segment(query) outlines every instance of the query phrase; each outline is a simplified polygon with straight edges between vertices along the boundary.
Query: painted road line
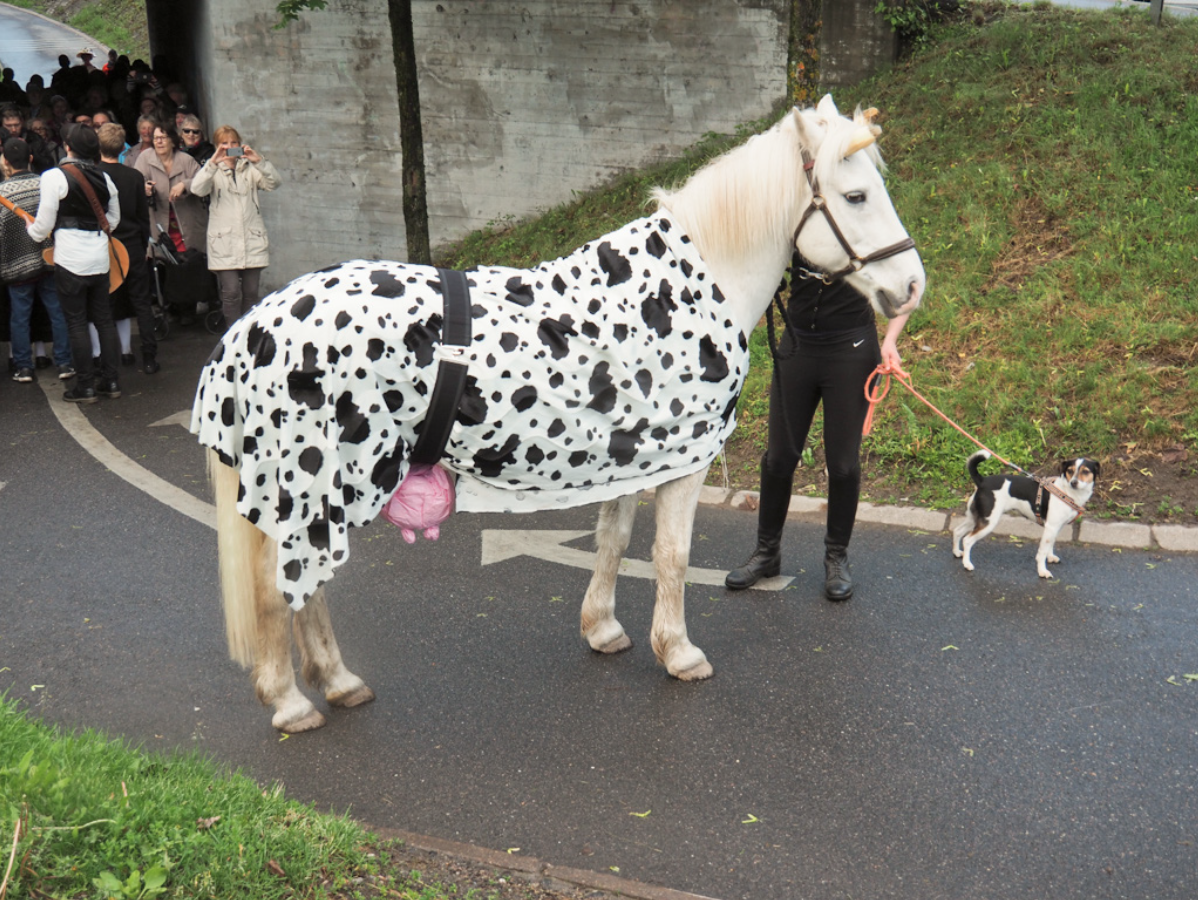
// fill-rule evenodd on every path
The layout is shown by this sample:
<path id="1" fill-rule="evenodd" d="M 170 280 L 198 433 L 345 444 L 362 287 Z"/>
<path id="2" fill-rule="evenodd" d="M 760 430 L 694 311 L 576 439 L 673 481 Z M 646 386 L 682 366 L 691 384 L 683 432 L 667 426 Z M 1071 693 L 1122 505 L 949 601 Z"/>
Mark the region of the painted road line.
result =
<path id="1" fill-rule="evenodd" d="M 63 400 L 57 381 L 51 386 L 47 380 L 42 379 L 37 382 L 47 397 L 50 408 L 64 429 L 86 452 L 116 475 L 165 505 L 215 530 L 216 524 L 216 507 L 200 500 L 141 466 L 120 451 L 94 428 L 79 408 Z"/>
<path id="2" fill-rule="evenodd" d="M 594 571 L 597 553 L 563 546 L 567 542 L 593 534 L 589 531 L 541 530 L 482 530 L 482 566 L 524 556 L 533 557 L 544 561 Z M 724 587 L 727 571 L 688 567 L 685 579 L 688 583 Z M 651 580 L 657 578 L 653 562 L 633 559 L 623 559 L 618 574 Z M 788 576 L 779 576 L 762 580 L 753 586 L 755 590 L 779 591 L 792 584 L 793 578 Z"/>
<path id="3" fill-rule="evenodd" d="M 192 417 L 192 410 L 190 407 L 172 415 L 152 423 L 147 427 L 161 427 L 173 425 L 177 425 L 189 431 Z"/>

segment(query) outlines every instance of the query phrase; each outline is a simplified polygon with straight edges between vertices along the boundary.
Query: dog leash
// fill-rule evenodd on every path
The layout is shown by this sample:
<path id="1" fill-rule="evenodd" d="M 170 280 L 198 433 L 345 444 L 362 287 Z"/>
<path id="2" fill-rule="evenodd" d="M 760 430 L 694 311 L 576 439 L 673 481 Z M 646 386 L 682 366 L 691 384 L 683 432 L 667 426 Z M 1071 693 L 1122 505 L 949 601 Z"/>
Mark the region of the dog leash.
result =
<path id="1" fill-rule="evenodd" d="M 1001 463 L 1034 480 L 1038 485 L 1038 494 L 1034 505 L 1038 522 L 1042 518 L 1040 513 L 1042 492 L 1047 491 L 1075 511 L 1074 521 L 1085 512 L 1075 501 L 1049 481 L 1004 458 L 963 429 L 914 388 L 911 375 L 899 366 L 892 367 L 888 364 L 880 364 L 866 380 L 864 391 L 870 405 L 863 426 L 863 437 L 868 436 L 872 429 L 875 406 L 888 395 L 892 376 L 901 385 L 956 430 L 981 449 L 985 450 Z"/>

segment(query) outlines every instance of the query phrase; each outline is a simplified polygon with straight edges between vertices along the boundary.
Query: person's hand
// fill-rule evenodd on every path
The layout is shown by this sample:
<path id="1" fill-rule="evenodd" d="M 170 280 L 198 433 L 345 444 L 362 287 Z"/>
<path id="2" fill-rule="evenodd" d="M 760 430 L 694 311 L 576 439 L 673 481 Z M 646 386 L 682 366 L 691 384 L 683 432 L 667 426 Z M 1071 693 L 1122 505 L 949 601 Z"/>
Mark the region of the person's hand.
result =
<path id="1" fill-rule="evenodd" d="M 153 197 L 155 182 L 151 181 L 146 181 L 145 185 L 146 193 L 147 197 Z"/>
<path id="2" fill-rule="evenodd" d="M 251 164 L 256 164 L 262 162 L 262 157 L 248 145 L 243 144 L 242 146 L 244 158 L 248 160 Z"/>
<path id="3" fill-rule="evenodd" d="M 228 145 L 223 143 L 216 147 L 215 153 L 213 155 L 210 160 L 213 164 L 218 164 L 224 161 L 227 157 L 226 150 Z"/>
<path id="4" fill-rule="evenodd" d="M 900 371 L 902 370 L 901 364 L 902 360 L 897 347 L 896 341 L 892 338 L 888 336 L 883 341 L 881 346 L 882 360 L 884 365 L 891 370 Z"/>
<path id="5" fill-rule="evenodd" d="M 186 184 L 180 183 L 172 187 L 169 194 L 169 199 L 172 203 L 176 201 L 186 193 Z"/>

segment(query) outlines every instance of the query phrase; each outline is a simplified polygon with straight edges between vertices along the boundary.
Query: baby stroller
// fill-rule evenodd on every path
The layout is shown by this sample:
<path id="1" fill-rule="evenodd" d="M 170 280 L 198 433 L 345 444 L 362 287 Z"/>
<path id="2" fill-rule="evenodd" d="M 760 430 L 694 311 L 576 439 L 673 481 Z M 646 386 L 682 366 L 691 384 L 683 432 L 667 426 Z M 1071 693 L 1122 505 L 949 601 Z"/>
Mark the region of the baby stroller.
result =
<path id="1" fill-rule="evenodd" d="M 223 322 L 215 280 L 207 268 L 207 256 L 198 250 L 190 249 L 181 253 L 175 247 L 163 227 L 158 225 L 159 235 L 150 240 L 155 297 L 158 307 L 162 312 L 165 328 L 169 331 L 169 312 L 174 313 L 182 325 L 198 315 L 203 317 L 205 326 L 210 333 L 219 333 Z"/>

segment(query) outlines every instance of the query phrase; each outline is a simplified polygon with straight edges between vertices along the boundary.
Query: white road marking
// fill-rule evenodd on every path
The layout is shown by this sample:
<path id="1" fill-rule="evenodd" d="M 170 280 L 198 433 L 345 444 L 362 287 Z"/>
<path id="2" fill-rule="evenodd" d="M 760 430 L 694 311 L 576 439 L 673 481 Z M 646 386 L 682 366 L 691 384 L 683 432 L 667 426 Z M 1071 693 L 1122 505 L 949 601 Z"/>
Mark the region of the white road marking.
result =
<path id="1" fill-rule="evenodd" d="M 592 534 L 587 531 L 530 530 L 482 530 L 482 566 L 522 556 L 527 556 L 554 563 L 590 570 L 595 569 L 596 553 L 563 546 L 567 542 Z M 688 583 L 723 587 L 727 571 L 688 567 L 686 577 Z M 634 559 L 623 559 L 618 574 L 651 580 L 657 578 L 653 562 Z M 792 583 L 793 577 L 778 576 L 757 582 L 753 590 L 780 591 Z"/>
<path id="2" fill-rule="evenodd" d="M 198 499 L 141 466 L 120 451 L 94 428 L 80 409 L 62 399 L 60 384 L 56 379 L 52 387 L 46 379 L 38 381 L 49 402 L 49 406 L 63 428 L 85 451 L 115 474 L 165 505 L 215 530 L 216 524 L 215 507 Z"/>
<path id="3" fill-rule="evenodd" d="M 187 408 L 175 414 L 152 423 L 147 427 L 160 427 L 173 425 L 177 425 L 189 430 L 192 416 L 192 410 Z"/>

